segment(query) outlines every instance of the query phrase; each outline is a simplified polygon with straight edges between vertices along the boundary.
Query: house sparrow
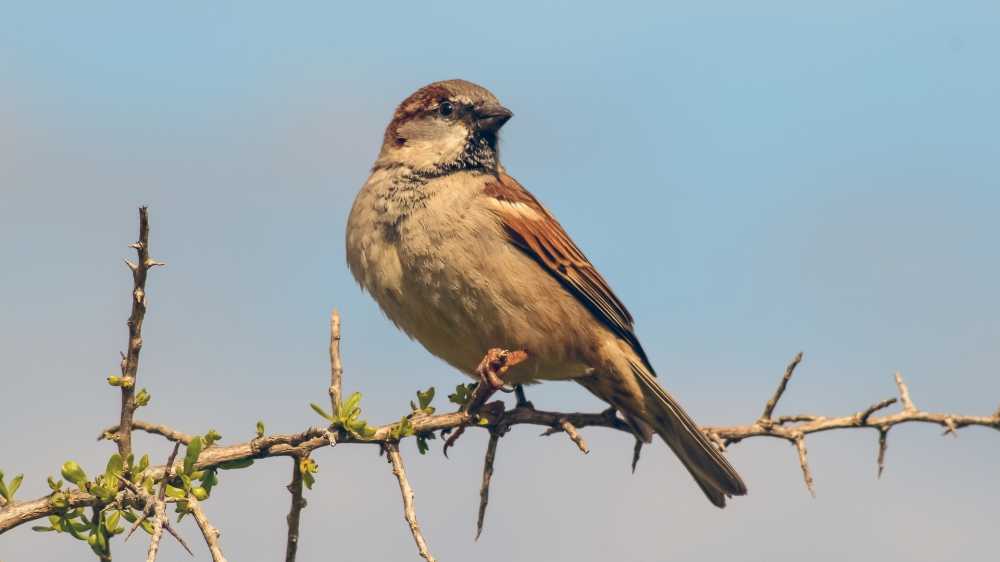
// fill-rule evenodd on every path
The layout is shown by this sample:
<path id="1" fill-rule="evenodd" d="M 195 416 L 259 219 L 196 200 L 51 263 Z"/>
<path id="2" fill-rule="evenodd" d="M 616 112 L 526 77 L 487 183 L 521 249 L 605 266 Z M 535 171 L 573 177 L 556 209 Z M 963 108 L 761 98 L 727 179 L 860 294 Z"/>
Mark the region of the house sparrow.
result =
<path id="1" fill-rule="evenodd" d="M 672 449 L 713 504 L 724 508 L 726 497 L 747 493 L 740 476 L 660 383 L 633 329 L 633 318 L 602 277 L 551 214 L 502 167 L 498 154 L 498 131 L 513 116 L 489 90 L 461 79 L 430 83 L 401 102 L 385 132 L 382 146 L 369 178 L 356 197 L 347 223 L 346 252 L 351 273 L 394 323 L 433 354 L 473 377 L 480 359 L 492 347 L 527 351 L 528 359 L 512 368 L 503 378 L 513 385 L 543 380 L 574 380 L 619 411 L 637 434 L 648 442 L 654 430 Z"/>

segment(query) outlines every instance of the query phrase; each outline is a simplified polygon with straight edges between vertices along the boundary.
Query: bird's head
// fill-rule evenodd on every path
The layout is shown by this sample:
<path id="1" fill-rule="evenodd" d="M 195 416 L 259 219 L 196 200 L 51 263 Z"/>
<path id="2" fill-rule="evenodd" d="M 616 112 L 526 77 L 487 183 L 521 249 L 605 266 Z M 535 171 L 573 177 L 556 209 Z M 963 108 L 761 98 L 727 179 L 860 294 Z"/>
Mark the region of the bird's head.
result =
<path id="1" fill-rule="evenodd" d="M 418 173 L 434 175 L 472 168 L 494 173 L 498 165 L 497 149 L 499 129 L 513 116 L 488 89 L 466 81 L 456 79 L 432 83 L 414 92 L 399 105 L 385 133 L 384 141 L 376 166 L 405 166 Z"/>

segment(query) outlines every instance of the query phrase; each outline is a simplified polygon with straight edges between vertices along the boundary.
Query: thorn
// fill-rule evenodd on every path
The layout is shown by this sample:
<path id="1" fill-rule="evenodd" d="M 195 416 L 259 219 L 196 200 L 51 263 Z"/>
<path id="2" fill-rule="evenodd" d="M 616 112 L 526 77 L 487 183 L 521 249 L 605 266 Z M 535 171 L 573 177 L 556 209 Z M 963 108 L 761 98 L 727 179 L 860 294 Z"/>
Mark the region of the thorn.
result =
<path id="1" fill-rule="evenodd" d="M 900 396 L 900 398 L 905 412 L 911 412 L 916 411 L 917 409 L 911 399 L 908 388 L 903 381 L 901 373 L 897 371 L 895 374 L 895 380 Z"/>
<path id="2" fill-rule="evenodd" d="M 637 464 L 639 462 L 641 451 L 643 444 L 642 439 L 636 438 L 633 451 L 633 455 L 631 467 L 632 467 L 632 473 L 634 474 L 636 470 Z"/>
<path id="3" fill-rule="evenodd" d="M 177 531 L 173 529 L 169 522 L 164 521 L 163 526 L 181 545 L 188 553 L 191 557 L 195 555 L 193 553 L 187 544 Z"/>
<path id="4" fill-rule="evenodd" d="M 585 441 L 579 433 L 576 428 L 569 420 L 564 418 L 565 419 L 560 420 L 560 425 L 562 429 L 584 454 L 589 454 L 589 449 Z"/>
<path id="5" fill-rule="evenodd" d="M 785 391 L 790 380 L 794 373 L 796 368 L 802 360 L 803 356 L 803 352 L 799 352 L 786 367 L 784 374 L 775 392 L 766 404 L 764 410 L 758 419 L 757 423 L 766 428 L 769 428 L 773 426 L 772 414 L 778 402 Z"/>
<path id="6" fill-rule="evenodd" d="M 879 402 L 868 407 L 865 411 L 861 413 L 859 420 L 861 425 L 866 425 L 869 419 L 872 414 L 897 402 L 897 398 L 891 398 Z"/>
<path id="7" fill-rule="evenodd" d="M 884 468 L 885 455 L 887 447 L 887 435 L 889 430 L 888 427 L 881 427 L 879 430 L 879 447 L 877 459 L 877 463 L 878 469 L 877 478 L 881 478 Z"/>
<path id="8" fill-rule="evenodd" d="M 138 269 L 138 265 L 135 263 L 127 259 L 122 260 L 125 262 L 127 266 L 132 272 L 136 272 Z"/>
<path id="9" fill-rule="evenodd" d="M 807 457 L 807 453 L 804 436 L 800 434 L 794 438 L 794 444 L 797 450 L 798 455 L 801 468 L 803 473 L 803 477 L 807 488 L 812 496 L 816 497 L 811 471 L 808 464 Z"/>
<path id="10" fill-rule="evenodd" d="M 944 421 L 946 428 L 942 435 L 946 435 L 950 434 L 957 439 L 958 435 L 957 430 L 958 429 L 953 418 L 947 417 Z"/>
<path id="11" fill-rule="evenodd" d="M 134 249 L 138 251 L 140 251 L 144 248 L 141 242 L 134 242 L 136 243 L 132 243 L 127 247 Z"/>
<path id="12" fill-rule="evenodd" d="M 483 474 L 480 492 L 480 502 L 477 519 L 477 529 L 475 538 L 477 541 L 482 532 L 483 528 L 484 519 L 489 498 L 489 488 L 494 469 L 494 463 L 496 451 L 500 436 L 500 433 L 496 431 L 491 431 L 490 437 L 485 455 Z"/>
<path id="13" fill-rule="evenodd" d="M 145 264 L 147 268 L 149 268 L 159 266 L 166 266 L 166 263 L 155 260 L 150 258 L 146 260 Z"/>

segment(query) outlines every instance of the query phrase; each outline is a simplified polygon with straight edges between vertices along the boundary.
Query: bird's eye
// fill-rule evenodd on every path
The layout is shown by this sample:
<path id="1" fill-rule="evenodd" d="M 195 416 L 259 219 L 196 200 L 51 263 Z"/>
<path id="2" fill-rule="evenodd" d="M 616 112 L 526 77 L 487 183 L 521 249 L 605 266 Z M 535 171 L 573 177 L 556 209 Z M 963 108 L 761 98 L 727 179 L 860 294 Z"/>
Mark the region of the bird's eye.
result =
<path id="1" fill-rule="evenodd" d="M 454 109 L 453 105 L 449 101 L 445 101 L 439 104 L 438 111 L 443 116 L 449 116 L 453 113 Z"/>

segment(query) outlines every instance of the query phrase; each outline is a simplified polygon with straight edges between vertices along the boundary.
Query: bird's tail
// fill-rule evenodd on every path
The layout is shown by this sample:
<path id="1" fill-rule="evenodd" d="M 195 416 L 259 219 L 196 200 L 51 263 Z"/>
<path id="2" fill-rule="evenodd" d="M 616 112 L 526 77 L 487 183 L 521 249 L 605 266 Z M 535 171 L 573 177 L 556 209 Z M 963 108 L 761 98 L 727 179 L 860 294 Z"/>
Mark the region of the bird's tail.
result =
<path id="1" fill-rule="evenodd" d="M 747 489 L 741 478 L 715 445 L 704 435 L 695 423 L 667 391 L 661 387 L 654 376 L 643 365 L 630 362 L 644 398 L 643 418 L 661 437 L 679 458 L 712 503 L 718 507 L 724 507 L 726 496 L 746 495 Z"/>

